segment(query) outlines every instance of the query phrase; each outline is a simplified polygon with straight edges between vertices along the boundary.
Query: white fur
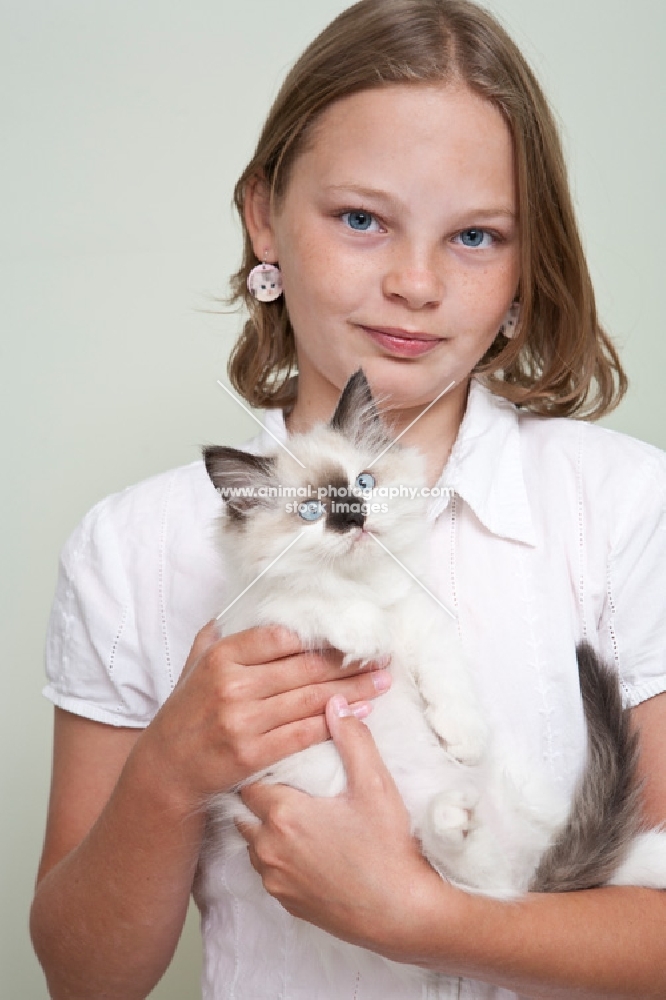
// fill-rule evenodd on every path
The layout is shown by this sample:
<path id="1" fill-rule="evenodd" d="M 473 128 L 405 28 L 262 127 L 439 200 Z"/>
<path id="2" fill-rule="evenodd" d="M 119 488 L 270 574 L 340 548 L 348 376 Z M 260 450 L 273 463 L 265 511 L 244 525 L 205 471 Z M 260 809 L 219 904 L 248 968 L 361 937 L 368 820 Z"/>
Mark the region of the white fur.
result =
<path id="1" fill-rule="evenodd" d="M 620 885 L 631 885 L 662 889 L 666 887 L 666 832 L 662 829 L 654 829 L 639 834 L 633 841 L 626 858 L 609 881 L 609 884 Z"/>

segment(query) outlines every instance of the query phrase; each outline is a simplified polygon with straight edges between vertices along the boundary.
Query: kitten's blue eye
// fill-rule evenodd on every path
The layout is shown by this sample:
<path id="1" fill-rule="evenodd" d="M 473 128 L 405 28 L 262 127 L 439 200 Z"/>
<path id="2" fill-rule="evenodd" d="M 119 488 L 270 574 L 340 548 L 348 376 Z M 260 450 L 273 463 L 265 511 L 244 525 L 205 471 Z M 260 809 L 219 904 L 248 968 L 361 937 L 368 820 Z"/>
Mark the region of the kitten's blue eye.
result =
<path id="1" fill-rule="evenodd" d="M 375 479 L 369 472 L 363 472 L 357 477 L 355 483 L 356 487 L 362 490 L 371 490 L 375 485 Z"/>
<path id="2" fill-rule="evenodd" d="M 349 227 L 355 230 L 364 232 L 369 230 L 374 218 L 370 213 L 363 210 L 352 210 L 342 214 L 341 219 L 346 220 Z"/>
<path id="3" fill-rule="evenodd" d="M 493 238 L 491 233 L 486 230 L 477 228 L 470 228 L 463 231 L 459 234 L 460 240 L 464 246 L 474 248 L 485 247 L 490 246 Z"/>
<path id="4" fill-rule="evenodd" d="M 319 501 L 309 501 L 303 503 L 298 506 L 298 512 L 301 518 L 308 522 L 313 522 L 319 520 L 323 515 L 325 511 L 324 505 Z"/>

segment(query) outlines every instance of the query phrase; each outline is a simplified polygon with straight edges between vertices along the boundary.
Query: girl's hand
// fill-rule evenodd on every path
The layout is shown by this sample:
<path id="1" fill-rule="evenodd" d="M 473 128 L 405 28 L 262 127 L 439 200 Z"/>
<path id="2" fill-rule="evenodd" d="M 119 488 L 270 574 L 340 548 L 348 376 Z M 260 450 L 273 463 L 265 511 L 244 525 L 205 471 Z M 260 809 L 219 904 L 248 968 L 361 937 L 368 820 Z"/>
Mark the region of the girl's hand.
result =
<path id="1" fill-rule="evenodd" d="M 285 785 L 271 785 L 258 782 L 243 788 L 239 794 L 261 823 L 236 822 L 249 847 L 250 859 L 267 889 L 290 913 L 319 926 L 341 938 L 398 959 L 405 953 L 406 937 L 405 914 L 419 905 L 436 882 L 438 891 L 443 883 L 421 854 L 411 832 L 408 812 L 366 726 L 351 714 L 345 716 L 346 702 L 336 696 L 327 704 L 326 717 L 331 735 L 342 758 L 347 777 L 347 791 L 334 798 L 317 798 Z"/>
<path id="2" fill-rule="evenodd" d="M 257 627 L 220 639 L 215 622 L 210 622 L 197 636 L 185 666 L 172 693 L 138 741 L 136 751 L 151 752 L 156 776 L 165 779 L 185 809 L 198 809 L 213 794 L 230 789 L 240 781 L 284 757 L 328 738 L 324 709 L 333 691 L 342 690 L 361 714 L 370 710 L 366 702 L 388 688 L 391 679 L 385 670 L 366 668 L 362 671 L 347 670 L 341 675 L 341 654 L 334 650 L 306 652 L 296 634 L 278 626 Z"/>

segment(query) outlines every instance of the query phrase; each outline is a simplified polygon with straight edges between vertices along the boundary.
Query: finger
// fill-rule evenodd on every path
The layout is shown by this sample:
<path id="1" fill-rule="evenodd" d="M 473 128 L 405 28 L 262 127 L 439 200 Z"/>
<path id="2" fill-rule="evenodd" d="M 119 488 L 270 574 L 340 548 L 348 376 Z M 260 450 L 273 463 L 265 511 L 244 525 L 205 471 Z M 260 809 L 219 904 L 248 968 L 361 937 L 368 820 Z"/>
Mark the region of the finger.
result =
<path id="1" fill-rule="evenodd" d="M 247 819 L 236 818 L 234 821 L 236 827 L 241 835 L 250 846 L 254 847 L 255 839 L 261 828 L 261 823 L 258 821 L 254 822 Z"/>
<path id="2" fill-rule="evenodd" d="M 342 652 L 327 644 L 319 648 L 307 648 L 298 636 L 283 626 L 272 625 L 254 627 L 228 637 L 235 661 L 238 665 L 251 666 L 266 665 L 269 677 L 274 677 L 274 690 L 267 690 L 267 696 L 307 684 L 335 678 L 341 675 Z M 351 676 L 372 668 L 373 664 L 367 663 L 362 666 L 358 660 L 344 669 L 344 676 Z M 390 656 L 386 656 L 373 665 L 379 668 L 386 667 L 390 662 Z M 280 661 L 280 670 L 276 668 L 275 661 Z"/>
<path id="3" fill-rule="evenodd" d="M 262 825 L 259 821 L 255 822 L 238 818 L 234 822 L 238 831 L 248 845 L 248 854 L 250 862 L 252 866 L 258 874 L 262 875 L 261 867 L 257 851 L 257 838 L 262 829 Z"/>
<path id="4" fill-rule="evenodd" d="M 194 665 L 220 638 L 216 620 L 212 619 L 196 635 L 192 645 L 190 653 L 187 660 L 186 666 L 181 673 L 178 682 L 183 683 L 186 676 L 193 669 Z"/>
<path id="5" fill-rule="evenodd" d="M 349 704 L 356 706 L 360 703 L 366 704 L 388 690 L 391 684 L 391 678 L 387 670 L 373 670 L 360 674 L 296 688 L 258 702 L 256 707 L 262 718 L 257 725 L 257 731 L 264 732 L 284 726 L 296 721 L 324 714 L 327 703 L 334 694 L 341 694 Z M 369 714 L 369 708 L 364 711 L 365 715 Z"/>
<path id="6" fill-rule="evenodd" d="M 282 626 L 273 625 L 269 626 L 256 626 L 233 635 L 228 638 L 236 662 L 241 665 L 252 666 L 271 662 L 288 656 L 292 656 L 303 651 L 303 643 L 295 633 Z"/>
<path id="7" fill-rule="evenodd" d="M 250 767 L 252 773 L 258 772 L 300 751 L 331 739 L 325 715 L 321 714 L 292 722 L 283 726 L 270 730 L 256 738 L 254 742 Z M 361 702 L 350 706 L 357 718 L 365 718 L 372 709 L 371 703 Z"/>
<path id="8" fill-rule="evenodd" d="M 288 655 L 277 661 L 262 664 L 253 671 L 261 688 L 262 697 L 269 698 L 299 688 L 333 679 L 340 676 L 341 654 L 331 649 L 321 650 L 301 650 L 297 653 Z"/>
<path id="9" fill-rule="evenodd" d="M 325 742 L 330 738 L 328 728 L 324 714 L 296 721 L 269 731 L 262 735 L 257 742 L 256 755 L 253 761 L 253 772 L 257 772 L 279 761 L 311 746 Z"/>
<path id="10" fill-rule="evenodd" d="M 195 638 L 192 650 L 200 655 L 208 648 L 216 642 L 220 640 L 220 635 L 217 621 L 213 618 L 198 632 Z"/>
<path id="11" fill-rule="evenodd" d="M 386 668 L 387 660 L 368 663 L 362 667 L 357 663 L 342 671 L 341 666 L 342 655 L 338 650 L 327 649 L 322 651 L 311 650 L 287 657 L 275 663 L 265 664 L 258 668 L 257 683 L 263 697 L 268 698 L 308 686 L 331 682 L 339 683 L 369 674 L 376 670 Z M 372 688 L 364 685 L 362 694 L 354 694 L 353 687 L 346 696 L 355 700 L 371 696 Z M 317 709 L 322 712 L 327 699 L 333 692 L 329 691 L 326 698 Z M 387 690 L 390 682 L 376 690 Z"/>
<path id="12" fill-rule="evenodd" d="M 285 784 L 274 784 L 258 781 L 241 788 L 239 794 L 244 803 L 261 822 L 249 824 L 254 828 L 249 832 L 252 837 L 258 832 L 262 823 L 268 821 L 271 810 L 277 806 L 306 795 L 306 793 Z"/>
<path id="13" fill-rule="evenodd" d="M 330 733 L 343 763 L 347 779 L 347 787 L 349 795 L 360 794 L 399 795 L 392 777 L 380 755 L 371 733 L 365 724 L 354 715 L 343 696 L 337 695 L 329 700 L 326 707 L 326 719 Z"/>

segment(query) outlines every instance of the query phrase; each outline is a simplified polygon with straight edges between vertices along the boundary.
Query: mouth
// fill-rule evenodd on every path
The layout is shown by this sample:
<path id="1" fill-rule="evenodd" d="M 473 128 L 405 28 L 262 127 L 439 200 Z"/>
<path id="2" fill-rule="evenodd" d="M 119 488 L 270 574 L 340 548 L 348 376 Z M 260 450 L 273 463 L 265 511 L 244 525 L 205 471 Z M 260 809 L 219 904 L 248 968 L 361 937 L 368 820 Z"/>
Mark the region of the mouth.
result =
<path id="1" fill-rule="evenodd" d="M 360 328 L 377 344 L 391 354 L 404 357 L 417 357 L 432 351 L 447 339 L 427 333 L 418 331 L 412 331 L 396 328 L 378 328 L 361 325 Z"/>
<path id="2" fill-rule="evenodd" d="M 353 526 L 349 531 L 347 535 L 348 543 L 348 549 L 353 550 L 360 544 L 365 544 L 369 539 L 369 533 L 366 527 Z"/>

